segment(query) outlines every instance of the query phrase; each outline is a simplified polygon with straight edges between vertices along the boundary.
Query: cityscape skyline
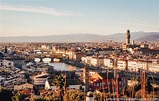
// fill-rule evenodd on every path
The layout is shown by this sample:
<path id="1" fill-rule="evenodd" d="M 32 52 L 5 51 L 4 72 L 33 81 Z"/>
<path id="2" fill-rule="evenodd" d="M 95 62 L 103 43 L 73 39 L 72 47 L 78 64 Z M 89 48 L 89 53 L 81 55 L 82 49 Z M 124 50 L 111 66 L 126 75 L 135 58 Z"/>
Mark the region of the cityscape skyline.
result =
<path id="1" fill-rule="evenodd" d="M 159 23 L 157 9 L 159 9 L 159 0 L 0 0 L 0 101 L 108 101 L 113 100 L 117 101 L 121 100 L 124 101 L 128 100 L 141 101 L 158 101 L 159 99 Z"/>
<path id="2" fill-rule="evenodd" d="M 81 1 L 73 0 L 68 0 L 67 2 L 63 0 L 58 1 L 56 0 L 52 1 L 48 0 L 44 2 L 43 0 L 36 0 L 32 1 L 30 0 L 16 1 L 4 0 L 0 0 L 0 37 L 17 36 L 34 36 L 57 35 L 61 35 L 79 33 L 88 33 L 102 35 L 107 35 L 117 33 L 123 33 L 127 29 L 131 29 L 133 32 L 138 31 L 155 32 L 159 32 L 159 21 L 155 20 L 159 17 L 159 13 L 155 13 L 158 8 L 159 1 L 155 0 L 140 0 L 142 1 L 134 0 L 103 0 L 99 1 L 95 0 L 86 0 L 88 1 L 80 0 Z"/>

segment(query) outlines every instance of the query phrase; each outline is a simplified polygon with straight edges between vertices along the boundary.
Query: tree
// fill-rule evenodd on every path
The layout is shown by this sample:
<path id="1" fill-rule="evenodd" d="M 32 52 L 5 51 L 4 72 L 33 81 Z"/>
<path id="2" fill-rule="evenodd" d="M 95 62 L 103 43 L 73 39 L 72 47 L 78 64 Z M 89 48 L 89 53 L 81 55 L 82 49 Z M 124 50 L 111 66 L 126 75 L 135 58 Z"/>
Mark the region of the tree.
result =
<path id="1" fill-rule="evenodd" d="M 50 98 L 50 100 L 57 101 L 59 101 L 59 98 L 57 94 L 55 93 L 54 92 Z"/>
<path id="2" fill-rule="evenodd" d="M 38 98 L 38 99 L 33 100 L 36 101 L 48 101 L 42 98 Z"/>
<path id="3" fill-rule="evenodd" d="M 152 85 L 150 83 L 150 79 L 148 77 L 146 80 L 146 91 L 151 92 L 153 88 L 152 89 Z"/>
<path id="4" fill-rule="evenodd" d="M 141 88 L 141 84 L 137 84 L 137 86 L 136 84 L 134 88 L 135 92 L 136 92 L 140 90 Z"/>
<path id="5" fill-rule="evenodd" d="M 103 97 L 102 99 L 102 93 L 100 92 L 94 92 L 94 101 L 102 101 Z"/>
<path id="6" fill-rule="evenodd" d="M 80 85 L 78 89 L 79 90 L 84 91 L 84 88 Z"/>
<path id="7" fill-rule="evenodd" d="M 55 76 L 53 80 L 52 84 L 58 88 L 59 92 L 59 100 L 62 101 L 63 101 L 64 91 L 66 91 L 67 84 L 66 83 L 66 75 L 65 74 L 61 74 L 59 75 L 55 75 Z"/>
<path id="8" fill-rule="evenodd" d="M 143 91 L 139 90 L 138 90 L 135 95 L 135 98 L 142 98 L 141 92 Z"/>
<path id="9" fill-rule="evenodd" d="M 11 99 L 12 95 L 13 95 L 11 90 L 9 89 L 5 89 L 1 87 L 0 88 L 0 101 L 11 101 Z"/>
<path id="10" fill-rule="evenodd" d="M 17 94 L 14 96 L 12 96 L 12 101 L 24 101 L 27 96 L 28 95 L 22 94 Z"/>
<path id="11" fill-rule="evenodd" d="M 151 92 L 152 90 L 152 84 L 151 86 L 150 81 L 147 77 L 146 79 L 146 91 Z M 141 83 L 136 85 L 135 86 L 134 88 L 135 92 L 136 92 L 140 90 L 141 88 Z"/>
<path id="12" fill-rule="evenodd" d="M 54 91 L 52 91 L 48 93 L 41 97 L 44 99 L 48 101 L 60 101 L 58 94 Z"/>
<path id="13" fill-rule="evenodd" d="M 84 91 L 82 91 L 78 89 L 79 90 L 71 89 L 69 90 L 68 90 L 64 97 L 64 101 L 83 101 L 84 99 L 84 95 L 85 95 Z"/>
<path id="14" fill-rule="evenodd" d="M 37 86 L 33 86 L 33 89 L 36 95 L 37 95 L 41 94 L 39 92 L 39 88 L 38 90 Z"/>

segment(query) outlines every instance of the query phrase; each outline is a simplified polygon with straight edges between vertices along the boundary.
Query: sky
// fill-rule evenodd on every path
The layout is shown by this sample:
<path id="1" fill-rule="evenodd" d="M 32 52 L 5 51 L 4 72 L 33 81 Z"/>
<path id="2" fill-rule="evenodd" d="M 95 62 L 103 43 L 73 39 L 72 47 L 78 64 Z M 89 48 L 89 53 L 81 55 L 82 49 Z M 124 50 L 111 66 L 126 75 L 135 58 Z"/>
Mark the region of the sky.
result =
<path id="1" fill-rule="evenodd" d="M 0 37 L 17 36 L 36 36 L 53 35 L 76 34 L 83 34 L 87 33 L 91 34 L 106 35 L 117 33 L 125 33 L 128 28 L 133 32 L 141 31 L 150 32 L 159 32 L 159 0 L 0 0 Z"/>

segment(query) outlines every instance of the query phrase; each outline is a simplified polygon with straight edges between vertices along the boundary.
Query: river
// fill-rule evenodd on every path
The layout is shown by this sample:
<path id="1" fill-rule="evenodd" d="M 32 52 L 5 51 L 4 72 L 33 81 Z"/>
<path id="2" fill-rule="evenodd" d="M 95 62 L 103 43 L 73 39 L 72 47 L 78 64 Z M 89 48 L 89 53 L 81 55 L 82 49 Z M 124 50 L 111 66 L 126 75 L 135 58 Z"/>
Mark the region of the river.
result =
<path id="1" fill-rule="evenodd" d="M 68 71 L 78 70 L 82 69 L 75 66 L 73 66 L 63 63 L 59 62 L 57 63 L 48 63 L 49 65 L 54 66 L 54 69 L 57 70 Z"/>
<path id="2" fill-rule="evenodd" d="M 60 62 L 56 62 L 50 63 L 51 59 L 50 61 L 50 58 L 44 58 L 43 61 L 44 63 L 48 63 L 49 65 L 54 66 L 55 71 L 56 70 L 67 71 L 79 70 L 82 69 L 75 66 L 73 66 Z M 41 60 L 39 58 L 35 58 L 34 60 L 35 62 L 39 62 Z"/>

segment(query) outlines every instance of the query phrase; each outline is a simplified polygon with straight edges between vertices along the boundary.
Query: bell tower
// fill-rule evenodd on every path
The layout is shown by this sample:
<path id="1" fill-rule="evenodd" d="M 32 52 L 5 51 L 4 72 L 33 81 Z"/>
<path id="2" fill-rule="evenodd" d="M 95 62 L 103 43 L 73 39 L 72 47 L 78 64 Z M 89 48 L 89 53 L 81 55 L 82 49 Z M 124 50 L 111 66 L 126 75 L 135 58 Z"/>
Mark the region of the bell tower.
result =
<path id="1" fill-rule="evenodd" d="M 130 30 L 128 29 L 126 33 L 126 45 L 130 44 Z"/>

